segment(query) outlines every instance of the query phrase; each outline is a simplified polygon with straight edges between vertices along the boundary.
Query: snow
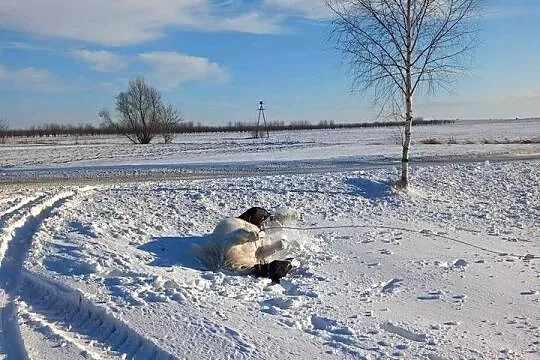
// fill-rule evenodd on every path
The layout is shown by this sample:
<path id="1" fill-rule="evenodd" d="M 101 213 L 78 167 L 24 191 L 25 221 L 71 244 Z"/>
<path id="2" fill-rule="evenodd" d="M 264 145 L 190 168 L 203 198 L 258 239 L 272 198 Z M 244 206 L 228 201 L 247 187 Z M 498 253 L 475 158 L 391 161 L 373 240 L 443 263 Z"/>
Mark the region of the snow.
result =
<path id="1" fill-rule="evenodd" d="M 257 144 L 251 140 L 221 141 L 216 133 L 192 140 L 199 148 L 193 158 L 174 146 L 174 154 L 158 155 L 159 146 L 141 147 L 146 154 L 132 153 L 120 160 L 99 154 L 92 161 L 85 149 L 99 146 L 48 145 L 64 154 L 50 158 L 45 146 L 29 146 L 10 162 L 19 172 L 28 167 L 55 167 L 61 172 L 71 166 L 168 162 L 180 168 L 179 156 L 199 163 L 201 172 L 218 158 L 230 165 L 241 151 L 233 146 L 245 142 L 248 154 L 261 167 L 267 158 L 286 169 L 287 173 L 232 173 L 215 178 L 205 172 L 198 178 L 155 177 L 147 181 L 82 184 L 38 182 L 25 186 L 13 181 L 0 188 L 0 326 L 0 357 L 15 359 L 185 359 L 322 359 L 537 359 L 539 354 L 540 250 L 540 159 L 522 159 L 515 154 L 538 154 L 538 145 L 502 145 L 418 146 L 425 156 L 462 156 L 467 160 L 444 163 L 420 162 L 411 169 L 412 185 L 409 193 L 397 192 L 389 184 L 398 176 L 395 166 L 372 166 L 355 169 L 337 164 L 329 171 L 324 165 L 346 158 L 358 161 L 380 155 L 390 157 L 393 147 L 352 143 L 359 134 L 383 139 L 386 129 L 345 132 L 302 132 L 278 135 L 274 144 Z M 191 245 L 201 243 L 223 217 L 238 215 L 253 205 L 281 211 L 286 228 L 278 231 L 290 241 L 287 250 L 301 265 L 279 283 L 224 271 L 207 271 L 190 254 Z M 462 129 L 431 127 L 427 129 L 445 138 L 459 134 L 475 138 L 498 133 L 503 124 L 483 125 L 466 132 Z M 495 161 L 468 161 L 504 152 L 509 157 Z M 311 161 L 313 167 L 303 172 L 289 161 Z M 518 137 L 532 131 L 507 127 Z M 17 153 L 17 145 L 2 148 L 4 154 Z M 115 151 L 124 151 L 121 144 L 107 143 Z M 288 147 L 280 136 L 295 138 Z M 236 170 L 248 165 L 236 164 Z"/>
<path id="2" fill-rule="evenodd" d="M 273 132 L 269 139 L 252 139 L 248 133 L 219 133 L 178 135 L 173 144 L 151 144 L 143 146 L 131 144 L 121 137 L 82 139 L 78 137 L 34 139 L 45 144 L 0 144 L 0 153 L 3 168 L 27 169 L 52 168 L 121 167 L 125 170 L 129 165 L 164 166 L 174 167 L 179 165 L 246 164 L 291 161 L 318 161 L 330 159 L 334 161 L 381 161 L 399 158 L 401 139 L 399 127 L 383 128 L 365 128 L 330 130 Z M 530 119 L 490 123 L 464 121 L 446 125 L 412 127 L 415 160 L 466 155 L 470 157 L 488 154 L 494 155 L 519 154 L 523 155 L 540 153 L 540 119 Z M 485 140 L 489 142 L 506 140 L 518 142 L 525 140 L 536 140 L 536 144 L 484 144 Z M 432 138 L 447 142 L 452 139 L 456 144 L 429 145 L 421 142 Z"/>

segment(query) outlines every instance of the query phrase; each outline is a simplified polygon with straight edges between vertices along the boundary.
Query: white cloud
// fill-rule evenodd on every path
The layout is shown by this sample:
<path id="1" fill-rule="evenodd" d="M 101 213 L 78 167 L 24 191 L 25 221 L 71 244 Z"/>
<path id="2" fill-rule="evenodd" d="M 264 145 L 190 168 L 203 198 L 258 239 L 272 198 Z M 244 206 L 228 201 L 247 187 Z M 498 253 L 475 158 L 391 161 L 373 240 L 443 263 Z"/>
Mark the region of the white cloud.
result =
<path id="1" fill-rule="evenodd" d="M 268 34 L 284 32 L 284 28 L 282 28 L 279 22 L 280 18 L 276 17 L 271 18 L 260 12 L 251 12 L 234 17 L 224 18 L 219 24 L 207 24 L 208 28 L 214 30 L 218 30 L 221 28 L 225 30 L 232 30 L 241 31 L 238 29 L 246 29 L 242 32 L 247 32 L 255 34 Z"/>
<path id="2" fill-rule="evenodd" d="M 54 51 L 54 49 L 50 47 L 37 45 L 24 42 L 20 42 L 15 41 L 11 42 L 5 42 L 2 44 L 0 44 L 0 48 L 3 49 L 26 50 L 24 51 Z"/>
<path id="3" fill-rule="evenodd" d="M 528 4 L 523 4 L 511 2 L 506 3 L 496 4 L 486 4 L 486 6 L 482 8 L 481 18 L 487 20 L 496 20 L 515 17 L 525 14 L 530 10 Z"/>
<path id="4" fill-rule="evenodd" d="M 329 18 L 330 16 L 330 12 L 326 5 L 325 0 L 263 0 L 264 4 L 282 9 L 291 12 L 291 15 L 301 16 L 306 18 L 319 20 Z"/>
<path id="5" fill-rule="evenodd" d="M 8 69 L 0 63 L 0 81 L 1 81 L 16 89 L 44 92 L 57 92 L 66 89 L 66 86 L 61 83 L 53 74 L 46 70 L 30 67 L 15 69 Z"/>
<path id="6" fill-rule="evenodd" d="M 22 89 L 42 91 L 43 92 L 54 92 L 62 90 L 65 88 L 55 76 L 46 70 L 29 67 L 18 69 L 8 75 L 8 79 L 14 82 L 15 86 Z"/>
<path id="7" fill-rule="evenodd" d="M 193 0 L 94 0 L 90 1 L 86 0 L 19 0 L 15 1 L 0 1 L 0 27 L 6 29 L 39 35 L 72 39 L 112 46 L 129 45 L 153 40 L 163 36 L 166 28 L 170 27 L 185 28 L 206 31 L 233 31 L 251 33 L 273 33 L 281 31 L 278 17 L 269 14 L 263 15 L 255 9 L 242 9 L 237 1 Z"/>
<path id="8" fill-rule="evenodd" d="M 159 83 L 158 86 L 171 89 L 179 87 L 183 83 L 195 81 L 208 80 L 219 82 L 227 81 L 230 77 L 229 71 L 218 64 L 203 57 L 196 57 L 174 52 L 157 51 L 157 52 L 142 53 L 138 57 L 151 67 L 150 77 Z"/>
<path id="9" fill-rule="evenodd" d="M 121 56 L 108 51 L 103 50 L 97 51 L 92 51 L 84 49 L 79 49 L 75 50 L 72 50 L 71 55 L 73 58 L 84 61 L 91 66 L 94 70 L 104 72 L 117 72 L 125 69 L 128 64 L 127 59 Z"/>

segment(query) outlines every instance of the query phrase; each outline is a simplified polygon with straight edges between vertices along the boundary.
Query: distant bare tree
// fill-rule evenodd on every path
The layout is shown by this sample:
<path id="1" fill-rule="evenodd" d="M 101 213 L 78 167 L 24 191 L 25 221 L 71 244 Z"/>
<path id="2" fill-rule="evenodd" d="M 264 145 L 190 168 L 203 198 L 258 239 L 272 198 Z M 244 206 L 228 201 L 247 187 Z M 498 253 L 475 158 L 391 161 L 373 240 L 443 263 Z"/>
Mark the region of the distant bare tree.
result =
<path id="1" fill-rule="evenodd" d="M 102 126 L 104 126 L 108 125 L 113 122 L 112 121 L 111 115 L 109 110 L 105 108 L 103 108 L 103 109 L 99 111 L 98 115 L 102 120 Z"/>
<path id="2" fill-rule="evenodd" d="M 178 124 L 182 121 L 182 117 L 180 115 L 178 111 L 175 107 L 171 105 L 167 105 L 162 108 L 162 121 L 160 129 L 160 133 L 163 139 L 164 143 L 171 143 L 174 138 L 174 134 L 178 128 Z"/>
<path id="3" fill-rule="evenodd" d="M 402 170 L 400 186 L 406 188 L 409 182 L 408 167 L 411 142 L 411 128 L 413 120 L 413 99 L 416 92 L 422 88 L 429 91 L 434 91 L 440 88 L 447 88 L 454 76 L 463 72 L 466 57 L 474 47 L 477 31 L 472 22 L 476 19 L 481 0 L 327 0 L 327 4 L 335 16 L 332 24 L 333 36 L 338 48 L 349 63 L 354 87 L 364 90 L 370 89 L 374 90 L 374 100 L 380 106 L 382 111 L 387 107 L 395 108 L 396 104 L 404 111 L 404 136 L 402 144 Z"/>
<path id="4" fill-rule="evenodd" d="M 9 128 L 9 126 L 7 120 L 3 118 L 0 118 L 0 143 L 4 143 L 7 136 L 7 132 Z"/>
<path id="5" fill-rule="evenodd" d="M 159 113 L 162 105 L 161 96 L 157 90 L 149 85 L 142 78 L 138 78 L 129 82 L 129 89 L 125 92 L 121 92 L 116 99 L 116 108 L 120 115 L 119 127 L 123 129 L 125 136 L 134 143 L 146 144 L 150 143 L 154 136 L 157 135 L 159 128 Z"/>
<path id="6" fill-rule="evenodd" d="M 120 116 L 120 120 L 115 124 L 123 133 L 129 139 L 134 143 L 147 144 L 151 142 L 154 137 L 165 132 L 165 126 L 169 130 L 181 120 L 173 106 L 165 106 L 162 101 L 160 93 L 153 87 L 149 85 L 141 77 L 129 82 L 129 89 L 125 92 L 121 92 L 116 98 L 116 108 Z"/>
<path id="7" fill-rule="evenodd" d="M 102 121 L 99 125 L 99 133 L 104 134 L 124 134 L 123 130 L 119 128 L 119 125 L 112 120 L 111 114 L 109 110 L 105 108 L 103 108 L 103 109 L 99 111 L 98 115 Z"/>

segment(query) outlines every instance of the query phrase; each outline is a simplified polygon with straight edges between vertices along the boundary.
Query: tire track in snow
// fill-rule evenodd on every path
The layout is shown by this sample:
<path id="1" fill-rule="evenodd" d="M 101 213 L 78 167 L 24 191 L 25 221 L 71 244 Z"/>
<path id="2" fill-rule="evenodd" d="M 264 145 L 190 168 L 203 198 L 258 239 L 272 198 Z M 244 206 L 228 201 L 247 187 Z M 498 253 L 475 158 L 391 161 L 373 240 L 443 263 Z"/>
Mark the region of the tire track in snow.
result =
<path id="1" fill-rule="evenodd" d="M 14 232 L 25 224 L 33 205 L 39 204 L 39 201 L 45 198 L 46 194 L 40 194 L 35 196 L 27 197 L 21 200 L 16 204 L 11 206 L 0 213 L 0 262 L 3 260 Z M 4 288 L 1 294 L 1 303 L 3 307 L 0 313 L 0 325 L 3 331 L 3 340 L 0 344 L 8 344 L 6 351 L 7 357 L 17 357 L 17 349 L 24 349 L 16 319 L 17 313 L 16 304 L 13 302 L 7 302 L 9 295 Z M 9 349 L 15 349 L 15 353 L 10 356 Z M 6 346 L 1 347 L 6 349 Z M 25 357 L 21 357 L 23 360 Z"/>
<path id="2" fill-rule="evenodd" d="M 38 330 L 51 332 L 77 347 L 87 355 L 95 359 L 108 359 L 113 358 L 145 360 L 157 359 L 176 359 L 176 357 L 162 349 L 148 339 L 139 334 L 129 326 L 86 298 L 83 293 L 64 284 L 25 270 L 22 274 L 21 284 L 19 293 L 21 297 L 20 303 L 23 316 Z"/>
<path id="3" fill-rule="evenodd" d="M 2 220 L 17 218 L 2 229 L 0 251 L 0 324 L 2 331 L 0 338 L 0 350 L 10 359 L 29 359 L 19 327 L 19 314 L 43 333 L 46 327 L 49 332 L 62 338 L 79 348 L 85 356 L 98 359 L 115 357 L 137 359 L 174 359 L 174 357 L 140 335 L 123 323 L 84 297 L 82 293 L 63 284 L 54 282 L 24 270 L 23 265 L 32 243 L 33 236 L 45 219 L 50 216 L 51 212 L 77 193 L 68 191 L 53 196 L 47 199 L 47 195 L 40 195 L 25 199 L 1 214 Z M 84 188 L 79 191 L 84 191 L 92 188 Z"/>
<path id="4" fill-rule="evenodd" d="M 13 232 L 24 225 L 30 214 L 32 207 L 41 202 L 46 196 L 44 193 L 36 196 L 26 198 L 19 202 L 19 203 L 0 213 L 0 262 L 2 261 L 9 244 L 9 242 L 13 236 Z M 13 219 L 17 220 L 12 221 Z"/>
<path id="5" fill-rule="evenodd" d="M 5 222 L 5 218 L 16 211 L 32 201 L 40 197 L 41 196 L 32 196 L 34 197 L 30 197 L 22 198 L 24 199 L 18 201 L 16 200 L 12 202 L 8 200 L 9 204 L 10 205 L 7 209 L 0 212 L 0 220 L 1 222 Z M 11 204 L 16 203 L 18 204 L 13 205 Z"/>
<path id="6" fill-rule="evenodd" d="M 4 231 L 0 252 L 0 323 L 2 330 L 2 334 L 0 343 L 2 352 L 10 359 L 19 359 L 23 360 L 29 358 L 22 340 L 18 323 L 18 311 L 15 297 L 24 261 L 32 243 L 33 235 L 46 217 L 56 208 L 62 204 L 70 197 L 75 194 L 71 190 L 53 196 L 40 203 L 37 199 L 24 202 L 11 211 L 11 213 L 24 208 L 30 203 L 39 202 L 21 215 L 19 219 L 8 226 Z"/>

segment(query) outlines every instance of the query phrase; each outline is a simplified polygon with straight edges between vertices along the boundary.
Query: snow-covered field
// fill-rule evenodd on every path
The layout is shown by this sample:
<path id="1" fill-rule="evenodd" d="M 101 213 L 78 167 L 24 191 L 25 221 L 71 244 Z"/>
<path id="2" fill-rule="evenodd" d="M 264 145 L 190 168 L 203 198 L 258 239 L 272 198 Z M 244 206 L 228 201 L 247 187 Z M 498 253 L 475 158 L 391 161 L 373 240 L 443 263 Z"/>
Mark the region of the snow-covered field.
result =
<path id="1" fill-rule="evenodd" d="M 103 138 L 45 138 L 29 139 L 39 144 L 19 144 L 20 139 L 9 139 L 7 144 L 0 145 L 1 168 L 39 168 L 144 165 L 231 164 L 248 164 L 272 161 L 319 161 L 325 159 L 338 159 L 342 161 L 399 159 L 401 139 L 399 128 L 367 128 L 341 130 L 293 131 L 275 132 L 267 139 L 252 139 L 248 133 L 229 133 L 187 134 L 177 136 L 173 144 L 153 144 L 142 146 L 130 144 L 127 139 L 121 137 Z M 473 122 L 458 122 L 454 124 L 434 126 L 413 126 L 414 157 L 418 159 L 441 157 L 495 155 L 540 153 L 540 120 L 514 120 L 490 124 Z M 488 144 L 493 142 L 506 140 L 517 142 L 524 140 L 536 140 L 531 144 Z M 436 145 L 422 144 L 427 139 L 437 139 L 446 144 Z"/>
<path id="2" fill-rule="evenodd" d="M 99 154 L 100 145 L 3 146 L 1 159 L 15 171 L 41 167 L 64 169 L 71 167 L 138 164 L 199 164 L 201 170 L 219 160 L 224 164 L 237 163 L 240 155 L 262 167 L 270 160 L 288 170 L 286 174 L 254 173 L 195 179 L 159 180 L 144 182 L 73 185 L 33 184 L 22 186 L 14 180 L 0 188 L 0 352 L 7 359 L 94 359 L 124 358 L 147 359 L 402 359 L 538 359 L 540 352 L 540 269 L 540 160 L 521 160 L 519 156 L 540 154 L 539 145 L 495 145 L 471 144 L 414 146 L 415 156 L 435 157 L 438 153 L 454 160 L 447 164 L 420 163 L 412 168 L 412 191 L 396 194 L 388 184 L 398 176 L 396 167 L 388 166 L 352 170 L 339 162 L 397 156 L 399 149 L 390 145 L 388 128 L 352 131 L 285 133 L 262 143 L 247 139 L 224 140 L 214 134 L 190 141 L 180 139 L 170 147 L 153 146 L 136 148 L 107 142 Z M 301 262 L 301 266 L 278 285 L 267 280 L 221 272 L 204 271 L 190 256 L 189 247 L 210 232 L 220 218 L 239 214 L 253 205 L 273 209 L 284 206 L 303 214 L 286 232 L 290 245 L 287 251 Z M 416 128 L 417 139 L 434 137 L 471 142 L 485 138 L 529 138 L 540 133 L 540 124 L 532 123 L 527 127 L 508 127 L 505 135 L 498 124 L 466 130 L 440 127 Z M 483 158 L 503 154 L 508 160 L 463 162 L 459 159 Z M 312 171 L 295 168 L 299 161 L 311 161 Z M 330 172 L 319 164 L 338 163 Z"/>

